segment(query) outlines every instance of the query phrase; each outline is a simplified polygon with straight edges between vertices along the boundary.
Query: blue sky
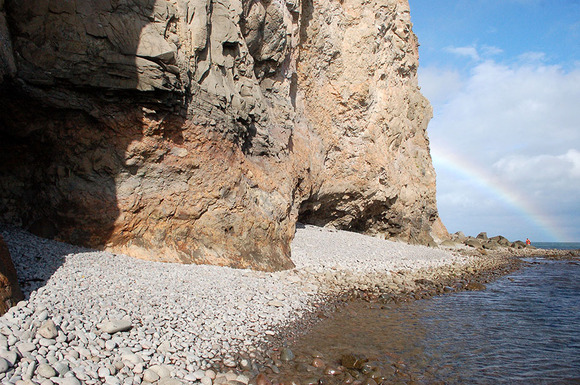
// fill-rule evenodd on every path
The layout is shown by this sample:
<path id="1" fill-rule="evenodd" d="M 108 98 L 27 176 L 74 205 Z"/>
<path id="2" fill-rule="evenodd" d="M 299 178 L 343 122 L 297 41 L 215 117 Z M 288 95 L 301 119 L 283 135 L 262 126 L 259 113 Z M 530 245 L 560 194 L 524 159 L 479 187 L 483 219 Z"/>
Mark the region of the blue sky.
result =
<path id="1" fill-rule="evenodd" d="M 467 1 L 409 0 L 414 32 L 418 35 L 420 46 L 419 85 L 434 107 L 434 116 L 428 128 L 434 165 L 437 173 L 438 205 L 441 217 L 450 232 L 462 231 L 471 236 L 485 230 L 490 235 L 501 234 L 511 239 L 524 239 L 528 237 L 534 241 L 580 241 L 580 0 L 475 0 Z"/>

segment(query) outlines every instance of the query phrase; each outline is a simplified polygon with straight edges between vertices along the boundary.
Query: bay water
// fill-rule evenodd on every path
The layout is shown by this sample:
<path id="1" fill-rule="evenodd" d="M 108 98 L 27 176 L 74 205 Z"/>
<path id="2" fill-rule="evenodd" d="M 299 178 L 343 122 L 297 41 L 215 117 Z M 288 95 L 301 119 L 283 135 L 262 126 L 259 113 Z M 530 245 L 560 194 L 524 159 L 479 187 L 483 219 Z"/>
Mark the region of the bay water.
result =
<path id="1" fill-rule="evenodd" d="M 549 249 L 570 250 L 579 250 L 580 248 L 580 242 L 534 242 L 533 245 L 534 246 L 540 249 Z"/>
<path id="2" fill-rule="evenodd" d="M 558 261 L 536 258 L 528 260 L 524 268 L 487 285 L 486 290 L 454 293 L 408 303 L 377 306 L 362 302 L 353 302 L 316 326 L 291 347 L 299 355 L 306 355 L 321 351 L 327 362 L 337 364 L 345 353 L 365 356 L 374 365 L 391 374 L 386 383 L 429 384 L 580 384 L 580 261 Z"/>

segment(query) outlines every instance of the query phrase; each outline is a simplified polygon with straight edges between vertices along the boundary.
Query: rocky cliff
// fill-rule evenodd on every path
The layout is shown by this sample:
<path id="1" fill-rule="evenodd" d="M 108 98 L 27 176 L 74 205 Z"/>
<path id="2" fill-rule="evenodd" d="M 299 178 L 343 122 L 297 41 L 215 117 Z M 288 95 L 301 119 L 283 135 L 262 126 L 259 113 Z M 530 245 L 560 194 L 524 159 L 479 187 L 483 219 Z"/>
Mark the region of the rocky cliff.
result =
<path id="1" fill-rule="evenodd" d="M 24 299 L 18 280 L 17 273 L 10 255 L 8 248 L 5 243 L 1 235 L 0 238 L 0 316 L 4 314 L 12 306 Z"/>
<path id="2" fill-rule="evenodd" d="M 271 270 L 292 267 L 289 247 L 297 221 L 369 233 L 423 244 L 431 242 L 431 227 L 436 220 L 435 179 L 425 130 L 432 111 L 417 87 L 417 42 L 411 28 L 408 1 L 399 0 L 153 0 L 0 0 L 0 220 L 27 228 L 36 234 L 149 259 L 215 264 Z"/>

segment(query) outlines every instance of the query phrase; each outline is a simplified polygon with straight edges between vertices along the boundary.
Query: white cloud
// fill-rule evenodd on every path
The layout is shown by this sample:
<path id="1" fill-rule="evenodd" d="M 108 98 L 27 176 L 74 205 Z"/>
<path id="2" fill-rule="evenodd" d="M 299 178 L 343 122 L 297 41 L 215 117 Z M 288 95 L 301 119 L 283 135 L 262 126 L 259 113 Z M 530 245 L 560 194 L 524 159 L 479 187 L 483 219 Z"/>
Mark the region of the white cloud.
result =
<path id="1" fill-rule="evenodd" d="M 469 58 L 476 62 L 482 61 L 486 58 L 499 55 L 504 52 L 501 48 L 493 46 L 484 45 L 479 48 L 475 45 L 470 46 L 463 46 L 461 47 L 449 46 L 443 49 L 447 52 L 458 56 L 465 57 Z"/>
<path id="2" fill-rule="evenodd" d="M 460 91 L 464 85 L 459 72 L 454 70 L 439 70 L 435 68 L 425 68 L 419 67 L 419 78 L 423 94 L 429 99 L 432 104 L 440 104 L 446 102 Z"/>
<path id="3" fill-rule="evenodd" d="M 468 57 L 479 62 L 480 58 L 476 48 L 474 46 L 456 47 L 451 46 L 445 48 L 445 51 L 459 56 L 463 56 Z"/>
<path id="4" fill-rule="evenodd" d="M 541 64 L 541 63 L 545 62 L 546 58 L 546 54 L 542 52 L 536 52 L 530 51 L 532 52 L 527 52 L 522 54 L 518 56 L 518 59 L 523 63 Z"/>
<path id="5" fill-rule="evenodd" d="M 500 47 L 490 46 L 484 45 L 482 48 L 482 54 L 485 56 L 495 56 L 503 53 L 504 52 L 503 49 L 499 48 Z"/>
<path id="6" fill-rule="evenodd" d="M 458 150 L 474 156 L 485 164 L 490 165 L 507 155 L 526 154 L 530 156 L 540 154 L 559 154 L 571 148 L 580 148 L 580 111 L 578 107 L 580 100 L 580 69 L 568 73 L 555 66 L 535 65 L 509 66 L 499 64 L 493 61 L 485 61 L 474 68 L 467 78 L 456 82 L 464 86 L 448 97 L 444 103 L 433 103 L 436 117 L 432 122 L 429 130 L 434 146 L 444 143 L 450 144 Z M 422 85 L 425 95 L 431 94 L 430 86 L 438 83 L 433 78 L 434 68 L 425 72 L 431 74 L 430 82 Z M 441 75 L 444 80 L 448 75 Z"/>
<path id="7" fill-rule="evenodd" d="M 428 128 L 432 149 L 441 154 L 452 152 L 459 159 L 466 158 L 498 179 L 498 183 L 529 199 L 535 208 L 546 213 L 571 231 L 569 238 L 580 240 L 580 201 L 578 194 L 580 187 L 580 65 L 567 72 L 560 67 L 543 64 L 541 54 L 531 54 L 509 65 L 490 60 L 481 61 L 467 74 L 434 68 L 422 68 L 419 79 L 424 93 L 432 101 L 435 116 Z M 442 218 L 446 222 L 446 217 L 453 218 L 451 222 L 462 221 L 466 229 L 471 218 L 483 218 L 482 202 L 489 197 L 488 193 L 459 182 L 456 176 L 437 169 L 439 206 Z M 506 206 L 499 203 L 495 205 L 488 202 L 485 206 L 485 217 L 479 225 L 505 234 L 526 226 L 517 224 L 517 212 L 511 222 L 505 219 Z M 548 235 L 536 227 L 536 238 L 547 239 Z M 467 200 L 469 196 L 478 198 Z M 453 228 L 453 223 L 445 223 Z"/>
<path id="8" fill-rule="evenodd" d="M 505 157 L 499 160 L 493 165 L 494 169 L 506 178 L 521 182 L 532 181 L 539 181 L 544 182 L 548 181 L 568 184 L 576 184 L 580 190 L 580 151 L 575 149 L 571 149 L 562 155 L 549 155 L 545 154 L 534 156 L 530 156 L 514 155 Z"/>

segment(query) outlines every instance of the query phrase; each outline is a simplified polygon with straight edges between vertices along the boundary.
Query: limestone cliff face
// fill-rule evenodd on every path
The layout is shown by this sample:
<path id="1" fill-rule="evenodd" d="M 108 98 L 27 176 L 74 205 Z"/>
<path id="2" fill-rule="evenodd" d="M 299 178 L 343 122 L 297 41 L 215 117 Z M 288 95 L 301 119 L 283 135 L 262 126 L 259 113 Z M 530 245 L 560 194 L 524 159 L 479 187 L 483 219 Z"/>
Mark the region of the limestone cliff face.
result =
<path id="1" fill-rule="evenodd" d="M 102 247 L 146 259 L 217 264 L 270 270 L 291 267 L 289 246 L 297 220 L 422 243 L 431 241 L 431 227 L 436 219 L 435 180 L 425 130 L 432 111 L 417 87 L 417 43 L 411 27 L 408 3 L 398 0 L 359 1 L 299 0 L 276 1 L 220 0 L 0 0 L 0 220 L 28 227 L 32 232 L 94 247 Z"/>

